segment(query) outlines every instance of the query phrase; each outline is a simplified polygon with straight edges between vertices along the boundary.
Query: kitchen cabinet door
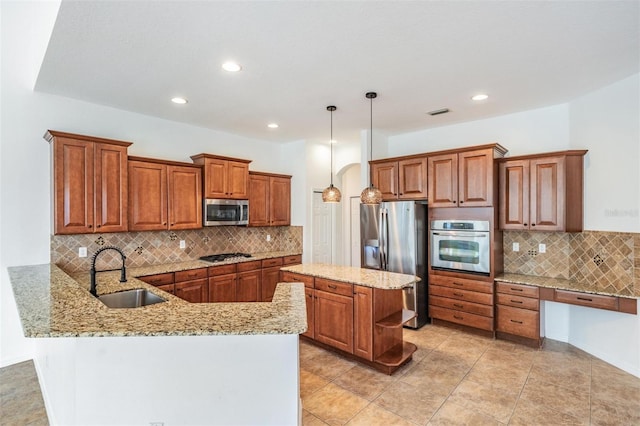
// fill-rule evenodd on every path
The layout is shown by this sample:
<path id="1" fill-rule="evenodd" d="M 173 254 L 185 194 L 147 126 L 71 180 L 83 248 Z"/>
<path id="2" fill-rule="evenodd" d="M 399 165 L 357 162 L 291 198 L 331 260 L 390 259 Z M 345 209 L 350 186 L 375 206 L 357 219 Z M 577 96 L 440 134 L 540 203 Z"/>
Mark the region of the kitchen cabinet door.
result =
<path id="1" fill-rule="evenodd" d="M 284 177 L 274 177 L 276 176 L 270 178 L 270 226 L 290 226 L 291 195 L 291 179 Z"/>
<path id="2" fill-rule="evenodd" d="M 228 163 L 226 160 L 210 158 L 206 158 L 204 161 L 205 187 L 204 191 L 205 195 L 205 198 L 210 198 L 214 199 L 218 198 L 227 198 Z"/>
<path id="3" fill-rule="evenodd" d="M 175 283 L 174 294 L 182 299 L 192 303 L 206 303 L 208 300 L 208 286 L 207 279 L 198 279 L 200 280 L 187 281 Z"/>
<path id="4" fill-rule="evenodd" d="M 500 229 L 506 229 L 521 230 L 529 228 L 529 160 L 514 160 L 500 163 L 499 168 L 499 191 L 501 195 L 499 203 L 499 209 Z"/>
<path id="5" fill-rule="evenodd" d="M 373 288 L 355 285 L 353 294 L 354 314 L 353 354 L 366 359 L 372 362 L 374 357 L 373 350 Z"/>
<path id="6" fill-rule="evenodd" d="M 261 301 L 268 302 L 272 301 L 273 296 L 276 288 L 279 281 L 280 273 L 280 265 L 278 266 L 270 267 L 262 269 L 261 278 Z"/>
<path id="7" fill-rule="evenodd" d="M 534 159 L 530 160 L 530 171 L 531 175 L 530 186 L 531 191 L 530 200 L 530 225 L 532 229 L 543 231 L 549 231 L 564 230 L 564 218 L 565 180 L 564 157 L 545 157 L 547 158 Z"/>
<path id="8" fill-rule="evenodd" d="M 458 153 L 458 205 L 461 207 L 491 207 L 493 204 L 493 149 L 484 149 L 480 150 L 468 151 Z"/>
<path id="9" fill-rule="evenodd" d="M 228 182 L 227 186 L 228 192 L 228 197 L 234 199 L 248 199 L 249 177 L 248 163 L 229 161 L 228 164 Z"/>
<path id="10" fill-rule="evenodd" d="M 208 295 L 209 293 L 209 302 L 236 302 L 236 288 L 237 278 L 235 273 L 231 274 L 221 275 L 209 278 Z"/>
<path id="11" fill-rule="evenodd" d="M 428 193 L 429 207 L 456 207 L 458 204 L 458 153 L 432 156 L 428 157 Z"/>
<path id="12" fill-rule="evenodd" d="M 177 230 L 184 229 L 197 229 L 202 227 L 202 204 L 201 181 L 201 172 L 200 168 L 193 167 L 173 166 L 168 166 L 167 168 L 168 192 L 169 190 L 168 202 L 169 229 Z"/>
<path id="13" fill-rule="evenodd" d="M 422 157 L 398 161 L 398 172 L 399 190 L 397 198 L 403 200 L 426 199 L 428 194 L 427 183 L 427 179 L 428 161 L 427 157 Z"/>
<path id="14" fill-rule="evenodd" d="M 94 154 L 95 212 L 94 216 L 95 222 L 95 232 L 126 232 L 128 228 L 128 182 L 127 147 L 103 143 L 96 143 L 94 147 Z"/>
<path id="15" fill-rule="evenodd" d="M 323 291 L 315 290 L 314 325 L 315 340 L 342 350 L 349 353 L 353 353 L 353 334 L 354 330 L 353 317 L 353 297 L 330 293 Z"/>
<path id="16" fill-rule="evenodd" d="M 129 161 L 128 165 L 129 187 L 129 230 L 134 231 L 164 230 L 168 229 L 167 220 L 167 170 L 166 166 L 162 164 L 142 161 Z"/>
<path id="17" fill-rule="evenodd" d="M 204 198 L 217 199 L 248 199 L 248 166 L 251 161 L 239 159 L 234 159 L 207 154 L 199 154 L 191 157 L 194 163 L 202 166 L 204 175 L 204 188 L 203 190 Z"/>
<path id="18" fill-rule="evenodd" d="M 305 287 L 306 314 L 307 316 L 307 331 L 302 334 L 312 339 L 316 338 L 315 337 L 315 331 L 314 333 L 315 326 L 314 317 L 315 319 L 314 310 L 314 288 Z"/>
<path id="19" fill-rule="evenodd" d="M 375 163 L 371 164 L 371 174 L 372 184 L 381 191 L 383 200 L 385 201 L 398 199 L 398 161 L 389 161 L 391 162 Z"/>
<path id="20" fill-rule="evenodd" d="M 250 174 L 249 177 L 249 226 L 269 226 L 269 210 L 270 206 L 269 195 L 269 177 L 264 175 Z"/>
<path id="21" fill-rule="evenodd" d="M 254 271 L 240 272 L 237 275 L 237 279 L 236 300 L 239 302 L 257 302 L 260 300 L 261 290 L 261 270 L 252 270 Z"/>

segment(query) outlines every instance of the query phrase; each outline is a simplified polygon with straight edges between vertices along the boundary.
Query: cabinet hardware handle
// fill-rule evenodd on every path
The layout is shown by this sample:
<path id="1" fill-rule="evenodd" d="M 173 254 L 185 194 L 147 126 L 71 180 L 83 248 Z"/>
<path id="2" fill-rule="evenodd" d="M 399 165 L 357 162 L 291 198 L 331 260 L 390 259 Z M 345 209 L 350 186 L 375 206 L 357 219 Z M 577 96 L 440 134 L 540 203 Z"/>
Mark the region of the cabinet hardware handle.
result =
<path id="1" fill-rule="evenodd" d="M 459 297 L 464 297 L 464 295 L 459 293 L 454 292 L 453 295 Z"/>
<path id="2" fill-rule="evenodd" d="M 513 291 L 523 292 L 523 289 L 515 288 L 509 288 Z"/>
<path id="3" fill-rule="evenodd" d="M 592 302 L 593 300 L 592 298 L 588 298 L 580 297 L 578 295 L 577 299 L 580 300 Z"/>
<path id="4" fill-rule="evenodd" d="M 461 200 L 459 203 L 462 204 L 464 201 Z"/>
<path id="5" fill-rule="evenodd" d="M 458 304 L 453 304 L 453 306 L 461 309 L 465 306 Z"/>
<path id="6" fill-rule="evenodd" d="M 97 225 L 97 228 L 100 228 L 101 226 L 102 225 Z"/>
<path id="7" fill-rule="evenodd" d="M 453 317 L 456 319 L 461 320 L 465 319 L 461 316 L 454 315 Z"/>
<path id="8" fill-rule="evenodd" d="M 337 286 L 335 285 L 328 285 L 328 288 L 333 289 L 337 289 Z"/>
<path id="9" fill-rule="evenodd" d="M 463 286 L 464 284 L 463 283 L 453 282 L 454 285 Z"/>
<path id="10" fill-rule="evenodd" d="M 514 323 L 520 324 L 524 324 L 523 323 L 522 321 L 519 321 L 511 319 L 510 321 Z"/>
<path id="11" fill-rule="evenodd" d="M 523 226 L 527 226 L 527 223 L 523 223 Z"/>
<path id="12" fill-rule="evenodd" d="M 530 225 L 532 226 L 536 226 L 534 222 L 533 224 Z"/>
<path id="13" fill-rule="evenodd" d="M 524 303 L 521 301 L 513 300 L 509 300 L 513 303 L 516 303 L 520 304 Z"/>

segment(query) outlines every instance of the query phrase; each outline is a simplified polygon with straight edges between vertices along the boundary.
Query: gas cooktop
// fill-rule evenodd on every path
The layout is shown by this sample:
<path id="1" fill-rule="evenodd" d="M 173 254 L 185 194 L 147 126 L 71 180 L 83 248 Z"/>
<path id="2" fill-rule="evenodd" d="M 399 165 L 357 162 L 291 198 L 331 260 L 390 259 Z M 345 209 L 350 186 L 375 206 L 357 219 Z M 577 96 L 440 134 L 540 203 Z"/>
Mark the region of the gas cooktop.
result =
<path id="1" fill-rule="evenodd" d="M 216 254 L 204 256 L 200 257 L 200 260 L 211 262 L 218 262 L 235 258 L 247 258 L 251 257 L 251 254 L 243 253 L 224 253 L 220 254 Z"/>

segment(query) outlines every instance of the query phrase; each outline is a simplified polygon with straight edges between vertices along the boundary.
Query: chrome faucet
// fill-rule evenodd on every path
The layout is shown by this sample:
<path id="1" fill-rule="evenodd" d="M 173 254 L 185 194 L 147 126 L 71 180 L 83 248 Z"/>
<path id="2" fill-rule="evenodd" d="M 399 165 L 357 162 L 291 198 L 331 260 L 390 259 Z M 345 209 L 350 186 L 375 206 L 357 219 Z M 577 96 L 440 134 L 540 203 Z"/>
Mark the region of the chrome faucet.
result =
<path id="1" fill-rule="evenodd" d="M 97 297 L 96 284 L 96 276 L 97 272 L 101 272 L 112 271 L 118 270 L 118 268 L 114 269 L 104 270 L 97 271 L 95 268 L 96 260 L 99 254 L 104 251 L 109 250 L 114 250 L 118 252 L 121 256 L 122 260 L 122 265 L 120 269 L 121 273 L 120 282 L 127 282 L 126 274 L 125 261 L 126 257 L 122 251 L 122 250 L 114 246 L 106 246 L 96 251 L 92 258 L 92 263 L 90 271 L 91 279 L 91 283 L 90 292 L 93 296 Z"/>

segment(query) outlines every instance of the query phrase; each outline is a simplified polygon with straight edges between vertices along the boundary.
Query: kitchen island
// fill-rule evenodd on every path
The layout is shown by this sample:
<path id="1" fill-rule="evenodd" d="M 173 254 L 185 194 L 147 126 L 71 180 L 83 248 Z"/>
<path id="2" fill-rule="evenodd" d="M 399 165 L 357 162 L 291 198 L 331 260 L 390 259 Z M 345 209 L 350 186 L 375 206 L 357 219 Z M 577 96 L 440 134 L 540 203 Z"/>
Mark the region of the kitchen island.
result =
<path id="1" fill-rule="evenodd" d="M 309 325 L 303 336 L 318 345 L 355 359 L 387 374 L 391 374 L 403 365 L 410 361 L 417 348 L 413 343 L 403 341 L 403 324 L 415 317 L 415 312 L 403 309 L 403 288 L 412 287 L 419 278 L 417 276 L 345 266 L 322 264 L 301 264 L 281 268 L 283 282 L 304 282 L 307 305 L 307 321 Z"/>
<path id="2" fill-rule="evenodd" d="M 299 419 L 299 372 L 298 335 L 306 330 L 304 287 L 300 284 L 278 284 L 272 302 L 194 304 L 181 300 L 133 277 L 149 271 L 130 271 L 127 283 L 119 283 L 119 272 L 105 272 L 98 275 L 99 294 L 135 288 L 144 288 L 164 298 L 166 302 L 133 309 L 110 309 L 88 293 L 88 273 L 77 277 L 79 282 L 54 265 L 42 265 L 8 268 L 25 337 L 35 337 L 36 363 L 51 424 L 80 425 L 105 424 L 148 424 L 154 422 L 169 424 L 297 424 Z M 201 262 L 195 260 L 194 265 L 183 264 L 160 269 L 186 269 L 201 267 Z"/>

